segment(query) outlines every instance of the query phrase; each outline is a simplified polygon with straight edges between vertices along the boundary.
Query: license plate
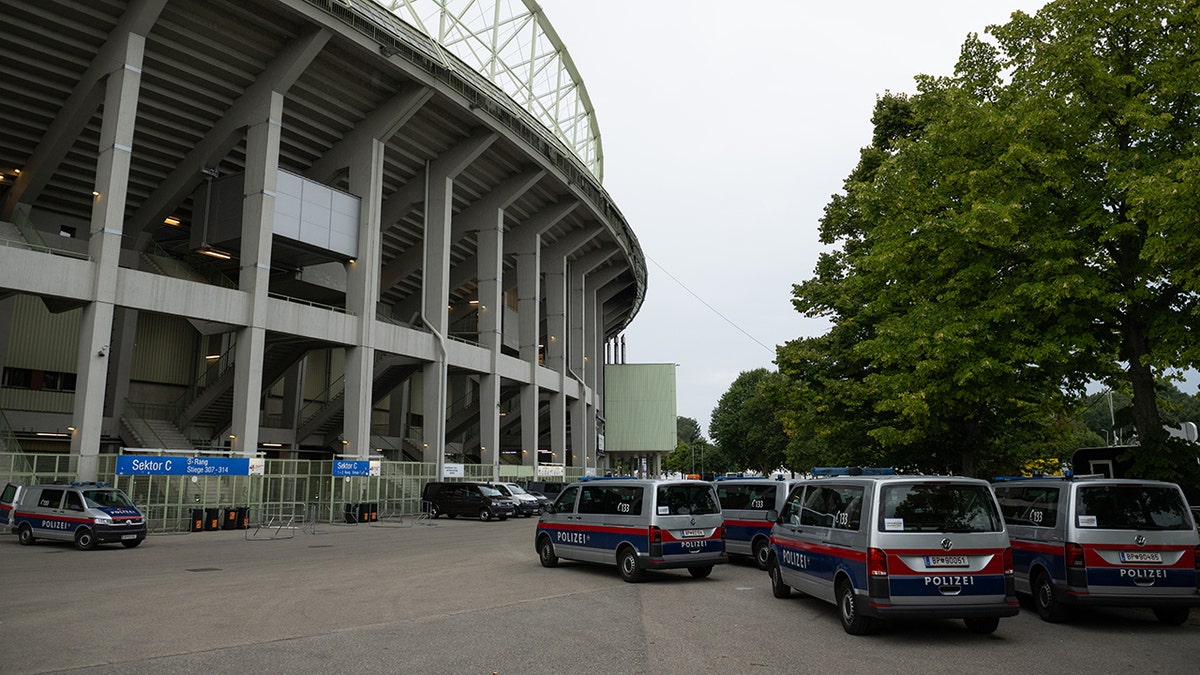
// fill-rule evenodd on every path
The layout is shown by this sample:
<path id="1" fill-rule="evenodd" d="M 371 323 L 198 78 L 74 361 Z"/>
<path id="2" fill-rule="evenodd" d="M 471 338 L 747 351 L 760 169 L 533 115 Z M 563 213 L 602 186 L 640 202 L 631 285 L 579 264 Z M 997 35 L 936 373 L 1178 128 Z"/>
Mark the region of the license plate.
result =
<path id="1" fill-rule="evenodd" d="M 684 538 L 688 538 L 705 537 L 705 531 L 701 529 L 686 529 L 681 531 Z"/>
<path id="2" fill-rule="evenodd" d="M 968 561 L 966 556 L 925 556 L 925 562 L 927 567 L 968 567 Z"/>
<path id="3" fill-rule="evenodd" d="M 1161 552 L 1129 551 L 1122 551 L 1120 557 L 1122 562 L 1131 563 L 1163 563 Z"/>
<path id="4" fill-rule="evenodd" d="M 124 540 L 132 540 L 137 538 L 137 534 L 125 534 L 127 535 L 122 535 L 121 539 Z"/>

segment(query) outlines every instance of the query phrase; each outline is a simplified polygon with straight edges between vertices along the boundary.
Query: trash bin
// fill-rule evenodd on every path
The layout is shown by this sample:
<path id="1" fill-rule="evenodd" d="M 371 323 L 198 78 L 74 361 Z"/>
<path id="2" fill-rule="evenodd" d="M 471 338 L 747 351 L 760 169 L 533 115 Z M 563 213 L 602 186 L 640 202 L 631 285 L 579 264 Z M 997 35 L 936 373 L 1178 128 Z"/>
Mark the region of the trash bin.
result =
<path id="1" fill-rule="evenodd" d="M 370 503 L 362 503 L 358 505 L 358 522 L 363 523 L 369 523 L 370 519 L 371 507 Z"/>
<path id="2" fill-rule="evenodd" d="M 344 515 L 345 523 L 350 524 L 356 524 L 358 522 L 358 504 L 346 503 L 344 509 Z"/>
<path id="3" fill-rule="evenodd" d="M 220 525 L 220 509 L 215 507 L 204 509 L 205 518 L 204 519 L 204 529 L 207 531 L 214 531 L 219 529 Z"/>
<path id="4" fill-rule="evenodd" d="M 370 507 L 369 512 L 370 517 L 369 518 L 370 522 L 378 522 L 378 503 L 370 503 Z"/>
<path id="5" fill-rule="evenodd" d="M 198 532 L 204 530 L 204 512 L 202 508 L 192 508 L 190 511 L 190 520 L 189 531 L 194 532 Z"/>
<path id="6" fill-rule="evenodd" d="M 237 529 L 248 529 L 249 513 L 249 507 L 237 507 Z"/>
<path id="7" fill-rule="evenodd" d="M 231 530 L 236 529 L 239 521 L 238 518 L 238 513 L 236 508 L 231 507 L 223 510 L 222 530 Z"/>

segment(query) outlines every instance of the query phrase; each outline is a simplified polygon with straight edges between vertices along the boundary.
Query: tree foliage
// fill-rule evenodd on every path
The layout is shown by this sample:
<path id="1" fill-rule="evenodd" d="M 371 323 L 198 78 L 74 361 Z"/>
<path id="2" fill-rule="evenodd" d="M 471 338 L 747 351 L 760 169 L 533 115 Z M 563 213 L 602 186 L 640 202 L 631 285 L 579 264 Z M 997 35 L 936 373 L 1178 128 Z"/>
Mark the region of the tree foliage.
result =
<path id="1" fill-rule="evenodd" d="M 771 387 L 781 385 L 779 374 L 762 368 L 741 373 L 722 396 L 712 414 L 709 429 L 721 452 L 726 458 L 734 471 L 753 469 L 765 475 L 784 465 L 788 439 L 777 413 L 776 399 L 772 394 Z"/>
<path id="2" fill-rule="evenodd" d="M 876 101 L 873 142 L 821 218 L 821 241 L 836 248 L 821 256 L 812 279 L 793 287 L 796 310 L 833 323 L 827 335 L 794 341 L 779 348 L 777 363 L 793 384 L 784 421 L 792 457 L 857 458 L 982 474 L 1009 469 L 1032 457 L 1060 455 L 1076 436 L 1075 408 L 1089 380 L 1127 388 L 1132 393 L 1131 419 L 1143 448 L 1135 469 L 1148 476 L 1170 470 L 1155 383 L 1156 372 L 1196 365 L 1200 245 L 1200 15 L 1194 1 L 1056 0 L 1033 16 L 1016 11 L 1007 25 L 989 27 L 993 41 L 968 36 L 952 77 L 918 77 L 917 95 L 887 94 Z"/>

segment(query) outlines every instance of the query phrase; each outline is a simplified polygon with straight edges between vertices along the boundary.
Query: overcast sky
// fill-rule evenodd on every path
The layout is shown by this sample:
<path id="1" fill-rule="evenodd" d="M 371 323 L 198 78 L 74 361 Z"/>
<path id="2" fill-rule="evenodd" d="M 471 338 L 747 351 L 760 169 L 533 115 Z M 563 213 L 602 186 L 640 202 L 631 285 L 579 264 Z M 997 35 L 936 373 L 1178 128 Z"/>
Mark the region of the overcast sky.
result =
<path id="1" fill-rule="evenodd" d="M 774 367 L 774 347 L 791 339 L 824 333 L 825 323 L 800 316 L 790 305 L 792 285 L 811 277 L 819 251 L 818 226 L 824 207 L 857 162 L 860 148 L 870 144 L 872 107 L 884 91 L 915 93 L 914 75 L 950 75 L 966 35 L 1006 21 L 1015 9 L 1035 14 L 1045 0 L 755 0 L 737 3 L 696 0 L 538 0 L 580 72 L 596 110 L 605 154 L 605 185 L 637 235 L 648 261 L 648 289 L 645 304 L 625 334 L 628 363 L 677 363 L 678 415 L 694 418 L 706 433 L 717 401 L 742 371 Z M 1182 390 L 1195 394 L 1199 380 L 1194 373 Z"/>

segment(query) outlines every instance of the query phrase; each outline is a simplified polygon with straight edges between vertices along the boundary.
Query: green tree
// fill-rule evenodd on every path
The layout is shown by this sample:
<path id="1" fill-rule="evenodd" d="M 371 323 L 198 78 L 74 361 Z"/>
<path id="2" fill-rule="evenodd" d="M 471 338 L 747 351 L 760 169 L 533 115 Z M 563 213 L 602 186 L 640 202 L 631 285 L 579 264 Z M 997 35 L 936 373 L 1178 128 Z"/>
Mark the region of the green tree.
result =
<path id="1" fill-rule="evenodd" d="M 919 77 L 916 96 L 882 96 L 875 109 L 875 138 L 821 220 L 822 241 L 838 248 L 822 257 L 813 279 L 794 287 L 797 310 L 832 320 L 830 334 L 782 346 L 777 364 L 795 383 L 804 407 L 787 415 L 790 434 L 814 430 L 827 450 L 838 451 L 833 435 L 860 426 L 870 442 L 859 452 L 982 473 L 1059 449 L 1074 437 L 1073 408 L 1089 379 L 1128 386 L 1132 394 L 1131 417 L 1144 451 L 1135 458 L 1139 474 L 1160 476 L 1179 469 L 1182 453 L 1167 452 L 1154 374 L 1197 363 L 1197 320 L 1200 183 L 1200 44 L 1195 1 L 1057 0 L 1032 17 L 1017 11 L 1007 25 L 989 27 L 995 44 L 969 36 L 953 77 Z"/>
<path id="2" fill-rule="evenodd" d="M 741 373 L 722 396 L 712 414 L 709 429 L 718 447 L 735 471 L 754 469 L 765 475 L 782 466 L 785 462 L 788 437 L 778 416 L 774 398 L 769 389 L 773 382 L 782 376 L 763 368 Z"/>
<path id="3" fill-rule="evenodd" d="M 663 466 L 665 470 L 682 474 L 695 474 L 704 473 L 703 467 L 706 453 L 710 455 L 710 461 L 713 450 L 712 446 L 702 434 L 698 422 L 692 418 L 680 416 L 677 419 L 677 444 L 674 450 L 663 459 Z"/>

